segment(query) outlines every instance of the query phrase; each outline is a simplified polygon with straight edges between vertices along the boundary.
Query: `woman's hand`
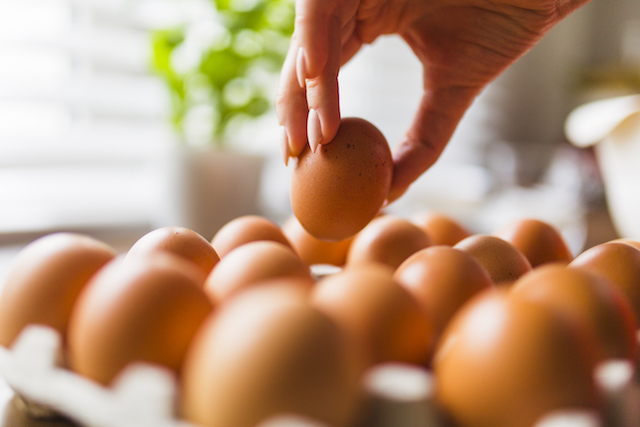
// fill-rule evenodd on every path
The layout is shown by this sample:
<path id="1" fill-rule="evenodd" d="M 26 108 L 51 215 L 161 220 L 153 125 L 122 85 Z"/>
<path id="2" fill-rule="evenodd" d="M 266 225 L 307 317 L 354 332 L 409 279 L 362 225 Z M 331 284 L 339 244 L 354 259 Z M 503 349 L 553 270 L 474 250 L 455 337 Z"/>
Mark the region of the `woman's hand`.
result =
<path id="1" fill-rule="evenodd" d="M 590 0 L 298 0 L 296 6 L 296 26 L 282 72 L 276 107 L 277 114 L 283 129 L 283 154 L 286 162 L 290 156 L 298 156 L 307 144 L 313 149 L 332 140 L 339 126 L 340 118 L 337 77 L 339 69 L 366 43 L 371 43 L 380 35 L 397 33 L 406 41 L 423 65 L 422 100 L 404 141 L 399 144 L 394 154 L 394 177 L 388 201 L 393 201 L 402 195 L 412 183 L 437 160 L 466 110 L 484 87 L 539 41 L 543 35 L 570 13 Z"/>

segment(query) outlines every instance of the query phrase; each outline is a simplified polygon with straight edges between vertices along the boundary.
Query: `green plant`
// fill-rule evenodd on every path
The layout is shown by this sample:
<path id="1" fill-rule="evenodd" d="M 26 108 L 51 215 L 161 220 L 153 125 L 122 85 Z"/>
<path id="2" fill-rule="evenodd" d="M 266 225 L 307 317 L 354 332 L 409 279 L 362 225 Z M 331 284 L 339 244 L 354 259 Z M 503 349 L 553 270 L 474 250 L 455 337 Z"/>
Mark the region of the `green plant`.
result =
<path id="1" fill-rule="evenodd" d="M 201 0 L 214 7 L 213 19 L 203 19 L 198 22 L 187 23 L 177 28 L 157 30 L 152 34 L 154 71 L 167 83 L 172 99 L 172 121 L 181 138 L 188 142 L 196 134 L 198 139 L 221 144 L 234 121 L 258 117 L 269 111 L 273 105 L 273 90 L 286 53 L 293 29 L 294 13 L 293 0 Z"/>

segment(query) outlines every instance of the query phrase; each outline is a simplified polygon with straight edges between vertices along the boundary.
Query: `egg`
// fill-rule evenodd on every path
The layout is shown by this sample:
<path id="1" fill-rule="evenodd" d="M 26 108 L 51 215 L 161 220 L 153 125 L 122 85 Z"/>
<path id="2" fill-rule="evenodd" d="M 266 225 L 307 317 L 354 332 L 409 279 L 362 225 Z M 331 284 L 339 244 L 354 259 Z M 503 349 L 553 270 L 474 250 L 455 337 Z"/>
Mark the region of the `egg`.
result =
<path id="1" fill-rule="evenodd" d="M 73 309 L 69 323 L 68 348 L 71 370 L 100 384 L 109 384 L 130 362 L 148 362 L 178 373 L 188 345 L 201 323 L 212 309 L 212 305 L 202 289 L 204 276 L 199 268 L 189 261 L 169 253 L 157 253 L 137 259 L 135 263 L 116 259 L 94 276 L 84 289 Z"/>
<path id="2" fill-rule="evenodd" d="M 133 257 L 143 256 L 156 251 L 167 251 L 183 257 L 193 262 L 202 270 L 205 275 L 209 274 L 215 264 L 219 261 L 219 257 L 211 244 L 202 236 L 193 230 L 183 227 L 168 226 L 156 229 L 146 234 L 136 241 L 129 250 L 126 255 L 127 260 Z"/>
<path id="3" fill-rule="evenodd" d="M 392 278 L 393 270 L 386 266 L 377 264 L 359 264 L 354 266 L 350 266 L 338 273 L 325 277 L 318 282 L 312 293 L 312 303 L 326 314 L 345 330 L 362 362 L 361 366 L 370 366 L 376 363 L 391 361 L 425 364 L 429 357 L 433 340 L 433 327 L 428 315 L 418 304 L 406 290 L 395 283 Z"/>
<path id="4" fill-rule="evenodd" d="M 386 199 L 390 188 L 393 171 L 393 163 L 390 149 L 384 135 L 372 124 L 360 118 L 343 118 L 335 138 L 328 144 L 320 145 L 314 154 L 308 147 L 301 153 L 292 175 L 291 186 L 291 203 L 293 212 L 305 229 L 318 239 L 330 241 L 339 241 L 347 239 L 361 230 L 378 214 Z"/>
<path id="5" fill-rule="evenodd" d="M 305 296 L 294 287 L 278 286 L 260 286 L 243 291 L 207 319 L 192 342 L 185 360 L 179 410 L 185 420 L 201 426 L 216 426 L 253 427 L 263 420 L 285 413 L 307 417 L 334 427 L 346 427 L 352 425 L 357 409 L 359 398 L 358 388 L 344 336 L 338 327 L 323 313 L 309 304 Z"/>
<path id="6" fill-rule="evenodd" d="M 215 301 L 223 301 L 236 292 L 264 279 L 279 277 L 295 277 L 304 279 L 308 286 L 312 286 L 313 282 L 309 266 L 305 264 L 291 248 L 272 241 L 255 241 L 239 246 L 222 258 L 206 279 L 204 287 L 208 295 Z"/>
<path id="7" fill-rule="evenodd" d="M 266 218 L 256 215 L 245 215 L 236 218 L 228 222 L 219 229 L 211 240 L 211 244 L 219 256 L 223 257 L 237 247 L 249 242 L 265 240 L 278 242 L 287 246 L 292 246 L 278 224 Z"/>
<path id="8" fill-rule="evenodd" d="M 481 292 L 469 301 L 454 317 L 445 331 L 434 358 L 434 369 L 436 384 L 436 400 L 453 424 L 459 427 L 532 427 L 540 417 L 552 411 L 567 408 L 599 411 L 603 405 L 593 376 L 596 360 L 595 351 L 581 331 L 555 311 L 541 305 L 515 298 L 509 298 L 504 287 Z"/>
<path id="9" fill-rule="evenodd" d="M 431 240 L 433 245 L 445 245 L 452 246 L 472 234 L 468 229 L 446 214 L 430 211 L 416 213 L 412 216 L 411 221 L 427 233 Z"/>
<path id="10" fill-rule="evenodd" d="M 428 235 L 421 229 L 409 221 L 401 217 L 393 215 L 382 215 L 374 219 L 362 230 L 355 236 L 347 254 L 347 264 L 366 263 L 376 262 L 387 265 L 395 269 L 407 258 L 414 253 L 431 245 L 431 241 Z"/>
<path id="11" fill-rule="evenodd" d="M 393 279 L 401 286 L 408 290 L 430 315 L 433 321 L 435 337 L 439 336 L 452 317 L 463 304 L 478 292 L 493 286 L 492 279 L 484 268 L 472 255 L 445 245 L 436 245 L 421 250 L 412 255 L 400 265 L 394 274 Z"/>
<path id="12" fill-rule="evenodd" d="M 619 238 L 611 241 L 611 242 L 615 242 L 624 243 L 628 244 L 640 250 L 640 241 L 634 239 L 624 238 Z"/>
<path id="13" fill-rule="evenodd" d="M 568 263 L 574 258 L 564 239 L 558 230 L 550 224 L 537 219 L 526 218 L 514 221 L 495 231 L 493 234 L 512 244 L 527 257 L 532 267 L 536 267 L 545 263 L 552 262 L 561 262 Z"/>
<path id="14" fill-rule="evenodd" d="M 636 321 L 640 322 L 640 250 L 626 243 L 616 242 L 607 242 L 591 247 L 577 256 L 568 266 L 572 268 L 583 268 L 600 275 L 604 277 L 620 289 L 630 303 L 635 315 Z"/>
<path id="15" fill-rule="evenodd" d="M 538 268 L 520 278 L 511 289 L 511 296 L 546 305 L 569 317 L 586 330 L 602 350 L 601 360 L 616 358 L 635 361 L 638 351 L 636 337 L 636 322 L 631 306 L 620 290 L 600 276 L 587 270 L 567 268 L 563 265 L 552 263 Z"/>
<path id="16" fill-rule="evenodd" d="M 512 244 L 498 237 L 489 235 L 479 234 L 475 234 L 464 239 L 456 244 L 454 248 L 468 253 L 475 257 L 483 266 L 488 271 L 490 276 L 495 284 L 504 285 L 509 285 L 521 276 L 532 269 L 531 265 L 526 257 Z"/>
<path id="17" fill-rule="evenodd" d="M 13 260 L 0 299 L 0 345 L 8 348 L 26 325 L 37 324 L 48 326 L 56 330 L 65 338 L 70 314 L 73 306 L 80 292 L 92 276 L 108 262 L 116 256 L 115 250 L 108 245 L 91 237 L 74 233 L 55 233 L 38 238 L 24 247 Z"/>
<path id="18" fill-rule="evenodd" d="M 294 215 L 291 215 L 282 226 L 282 230 L 296 252 L 305 263 L 309 265 L 320 264 L 327 264 L 337 266 L 341 266 L 345 264 L 348 250 L 353 238 L 332 242 L 325 241 L 318 239 L 305 230 Z"/>

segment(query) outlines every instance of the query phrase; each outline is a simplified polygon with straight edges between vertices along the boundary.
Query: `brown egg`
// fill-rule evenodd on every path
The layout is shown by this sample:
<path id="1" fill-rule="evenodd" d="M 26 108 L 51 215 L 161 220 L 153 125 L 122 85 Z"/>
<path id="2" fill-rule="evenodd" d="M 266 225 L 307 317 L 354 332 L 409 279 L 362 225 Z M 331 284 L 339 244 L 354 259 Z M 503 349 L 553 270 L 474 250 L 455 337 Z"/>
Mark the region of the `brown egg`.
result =
<path id="1" fill-rule="evenodd" d="M 227 254 L 237 247 L 249 242 L 265 240 L 278 242 L 291 247 L 291 245 L 278 224 L 266 218 L 255 215 L 245 215 L 232 220 L 219 229 L 212 239 L 211 244 L 221 259 Z"/>
<path id="2" fill-rule="evenodd" d="M 604 277 L 620 289 L 632 306 L 637 323 L 640 319 L 640 251 L 631 245 L 619 242 L 607 242 L 590 248 L 578 255 L 569 265 L 569 267 L 586 269 Z"/>
<path id="3" fill-rule="evenodd" d="M 438 337 L 455 312 L 470 298 L 478 292 L 492 286 L 493 282 L 485 269 L 472 255 L 445 245 L 439 245 L 426 248 L 417 252 L 403 262 L 395 272 L 393 277 L 395 281 L 410 292 L 432 317 L 434 326 L 434 335 Z"/>
<path id="4" fill-rule="evenodd" d="M 536 267 L 542 264 L 550 262 L 560 262 L 569 263 L 573 258 L 571 252 L 559 231 L 549 224 L 536 219 L 520 219 L 509 224 L 493 233 L 496 236 L 512 244 L 526 256 L 532 267 Z"/>
<path id="5" fill-rule="evenodd" d="M 26 325 L 33 324 L 45 325 L 55 329 L 65 338 L 70 313 L 77 297 L 90 278 L 104 265 L 116 256 L 115 250 L 106 244 L 91 237 L 72 233 L 54 233 L 34 240 L 20 251 L 13 261 L 0 298 L 0 345 L 8 348 Z"/>
<path id="6" fill-rule="evenodd" d="M 622 358 L 635 361 L 638 353 L 637 347 L 635 318 L 630 304 L 620 290 L 602 277 L 583 269 L 571 268 L 556 264 L 548 264 L 534 270 L 520 278 L 511 289 L 511 296 L 545 305 L 572 319 L 585 329 L 602 350 L 601 360 L 613 358 Z"/>
<path id="7" fill-rule="evenodd" d="M 488 272 L 494 283 L 501 285 L 509 285 L 525 273 L 532 269 L 531 265 L 525 256 L 509 242 L 495 236 L 478 234 L 467 237 L 453 247 L 470 254 L 476 258 Z"/>
<path id="8" fill-rule="evenodd" d="M 311 418 L 335 427 L 350 426 L 356 412 L 358 396 L 356 379 L 351 367 L 344 336 L 335 324 L 324 314 L 310 305 L 304 295 L 287 287 L 260 286 L 243 291 L 227 303 L 200 328 L 190 347 L 184 366 L 181 399 L 181 414 L 185 420 L 203 426 L 253 427 L 263 420 L 285 412 Z"/>
<path id="9" fill-rule="evenodd" d="M 341 241 L 331 242 L 325 241 L 318 239 L 305 230 L 293 214 L 287 220 L 282 227 L 283 232 L 299 256 L 307 265 L 322 264 L 329 264 L 337 266 L 341 266 L 345 264 L 348 250 L 353 239 L 352 237 Z"/>
<path id="10" fill-rule="evenodd" d="M 428 360 L 433 340 L 433 326 L 427 314 L 405 289 L 396 284 L 392 278 L 393 271 L 386 266 L 378 264 L 358 264 L 347 268 L 339 273 L 325 277 L 318 282 L 312 294 L 312 303 L 324 312 L 346 331 L 355 350 L 360 356 L 364 366 L 387 361 L 396 361 L 414 363 L 424 363 Z"/>
<path id="11" fill-rule="evenodd" d="M 355 237 L 349 249 L 347 256 L 347 264 L 368 263 L 376 262 L 387 265 L 395 269 L 407 258 L 414 253 L 429 246 L 431 241 L 428 235 L 421 229 L 404 218 L 392 215 L 383 215 L 374 219 L 361 231 Z"/>
<path id="12" fill-rule="evenodd" d="M 74 307 L 69 323 L 69 357 L 73 371 L 102 384 L 108 384 L 124 368 L 131 362 L 146 362 L 163 366 L 178 372 L 189 343 L 201 323 L 213 308 L 202 288 L 203 275 L 200 269 L 192 263 L 176 255 L 159 252 L 124 264 L 119 258 L 111 263 L 92 278 L 83 291 Z"/>
<path id="13" fill-rule="evenodd" d="M 200 267 L 205 275 L 209 274 L 215 264 L 219 261 L 219 257 L 211 244 L 202 236 L 196 232 L 187 228 L 181 227 L 163 227 L 152 231 L 146 234 L 136 241 L 129 250 L 126 256 L 127 260 L 133 257 L 143 256 L 156 251 L 167 251 L 185 258 L 195 263 Z"/>
<path id="14" fill-rule="evenodd" d="M 365 227 L 379 212 L 387 196 L 391 184 L 393 169 L 391 152 L 384 136 L 374 125 L 360 118 L 344 118 L 334 139 L 329 144 L 319 146 L 315 154 L 308 147 L 302 152 L 292 176 L 291 189 L 291 202 L 294 214 L 306 230 L 318 239 L 330 241 L 342 241 L 354 235 Z"/>
<path id="15" fill-rule="evenodd" d="M 472 233 L 459 223 L 447 215 L 436 212 L 420 212 L 411 218 L 412 222 L 425 231 L 432 241 L 432 245 L 443 245 L 452 246 L 465 238 L 470 236 Z"/>
<path id="16" fill-rule="evenodd" d="M 554 410 L 565 408 L 599 410 L 601 405 L 594 379 L 595 355 L 581 329 L 575 327 L 555 311 L 541 305 L 515 298 L 508 298 L 505 289 L 493 289 L 479 294 L 467 303 L 454 317 L 445 332 L 434 359 L 434 368 L 436 383 L 436 399 L 455 426 L 474 427 L 531 427 L 542 416 Z"/>
<path id="17" fill-rule="evenodd" d="M 272 241 L 257 241 L 248 243 L 236 248 L 220 260 L 207 278 L 204 287 L 208 295 L 215 301 L 222 301 L 226 299 L 232 294 L 257 282 L 265 279 L 279 277 L 298 277 L 304 279 L 308 282 L 308 286 L 312 286 L 313 282 L 309 266 L 305 264 L 291 248 Z"/>

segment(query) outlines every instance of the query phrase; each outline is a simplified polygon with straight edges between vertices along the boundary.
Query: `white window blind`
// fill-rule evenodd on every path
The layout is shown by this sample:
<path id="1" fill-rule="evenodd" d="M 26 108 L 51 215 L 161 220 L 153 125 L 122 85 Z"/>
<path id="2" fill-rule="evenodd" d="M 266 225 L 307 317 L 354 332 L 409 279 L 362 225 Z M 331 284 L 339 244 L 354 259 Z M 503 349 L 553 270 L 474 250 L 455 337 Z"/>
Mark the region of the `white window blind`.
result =
<path id="1" fill-rule="evenodd" d="M 164 84 L 149 72 L 151 48 L 149 29 L 179 18 L 175 11 L 175 2 L 154 0 L 0 0 L 0 233 L 17 233 L 76 227 L 135 226 L 147 223 L 157 204 L 159 191 L 153 159 L 171 145 L 172 134 L 168 124 L 169 100 Z"/>

